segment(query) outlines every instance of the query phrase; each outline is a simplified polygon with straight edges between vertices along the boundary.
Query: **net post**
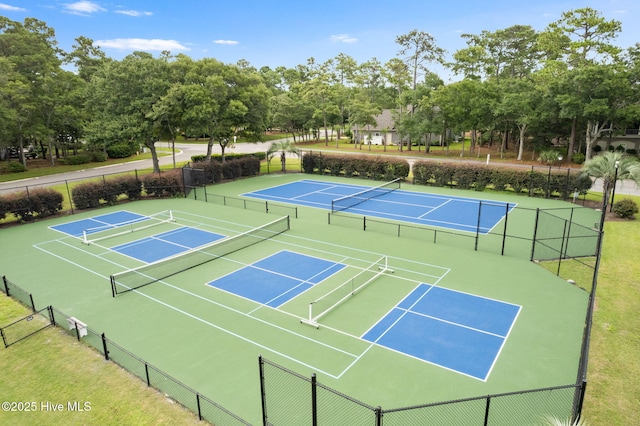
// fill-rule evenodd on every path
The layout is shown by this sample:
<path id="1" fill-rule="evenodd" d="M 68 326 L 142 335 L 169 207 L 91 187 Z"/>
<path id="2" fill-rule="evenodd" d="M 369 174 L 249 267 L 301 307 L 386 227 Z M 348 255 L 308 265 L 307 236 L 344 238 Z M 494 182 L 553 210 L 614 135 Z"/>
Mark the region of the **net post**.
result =
<path id="1" fill-rule="evenodd" d="M 86 230 L 83 230 L 83 237 L 82 242 L 87 245 L 89 245 L 89 240 L 88 242 L 87 234 Z"/>
<path id="2" fill-rule="evenodd" d="M 505 246 L 507 234 L 507 230 L 509 213 L 509 203 L 506 203 L 505 217 L 504 224 L 504 229 L 502 238 L 502 242 L 501 255 L 504 255 L 505 250 Z"/>
<path id="3" fill-rule="evenodd" d="M 116 294 L 116 288 L 115 279 L 113 275 L 111 275 L 110 278 L 111 287 L 112 293 L 112 297 L 115 298 Z"/>
<path id="4" fill-rule="evenodd" d="M 478 249 L 478 245 L 480 230 L 481 219 L 482 207 L 482 200 L 480 200 L 479 203 L 478 214 L 476 228 L 476 232 L 474 250 L 477 251 Z"/>
<path id="5" fill-rule="evenodd" d="M 169 212 L 169 221 L 170 221 L 174 222 L 175 220 L 175 218 L 174 218 L 172 210 L 167 211 Z"/>

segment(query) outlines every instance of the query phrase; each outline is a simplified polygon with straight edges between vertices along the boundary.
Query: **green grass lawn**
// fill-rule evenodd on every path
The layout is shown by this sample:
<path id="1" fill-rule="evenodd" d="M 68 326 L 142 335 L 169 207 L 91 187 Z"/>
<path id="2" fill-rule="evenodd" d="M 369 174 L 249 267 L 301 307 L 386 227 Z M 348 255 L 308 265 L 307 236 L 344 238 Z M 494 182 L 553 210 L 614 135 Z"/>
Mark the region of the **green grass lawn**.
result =
<path id="1" fill-rule="evenodd" d="M 603 251 L 597 289 L 588 370 L 588 381 L 584 409 L 584 416 L 591 425 L 628 425 L 637 424 L 640 417 L 640 373 L 640 308 L 640 264 L 637 259 L 640 248 L 640 219 L 632 221 L 606 223 Z M 639 197 L 634 197 L 637 203 Z"/>
<path id="2" fill-rule="evenodd" d="M 92 348 L 74 339 L 61 329 L 49 327 L 7 348 L 0 348 L 0 363 L 3 367 L 0 391 L 2 402 L 28 403 L 30 411 L 23 410 L 10 411 L 0 410 L 0 424 L 11 425 L 190 425 L 202 424 L 196 415 L 164 396 L 112 362 L 105 361 L 104 357 Z M 5 325 L 27 315 L 31 312 L 12 299 L 0 294 L 0 324 Z M 79 402 L 85 411 L 70 411 L 67 404 Z M 63 405 L 63 410 L 46 411 L 47 403 Z"/>
<path id="3" fill-rule="evenodd" d="M 108 159 L 104 162 L 73 165 L 67 165 L 59 162 L 52 166 L 49 160 L 29 160 L 27 163 L 27 170 L 19 173 L 0 173 L 0 182 L 7 182 L 17 180 L 68 172 L 87 169 L 88 168 L 99 167 L 128 162 L 150 159 L 152 154 L 148 152 L 126 158 L 114 159 Z M 159 157 L 171 155 L 171 150 L 166 148 L 158 148 L 157 151 Z"/>

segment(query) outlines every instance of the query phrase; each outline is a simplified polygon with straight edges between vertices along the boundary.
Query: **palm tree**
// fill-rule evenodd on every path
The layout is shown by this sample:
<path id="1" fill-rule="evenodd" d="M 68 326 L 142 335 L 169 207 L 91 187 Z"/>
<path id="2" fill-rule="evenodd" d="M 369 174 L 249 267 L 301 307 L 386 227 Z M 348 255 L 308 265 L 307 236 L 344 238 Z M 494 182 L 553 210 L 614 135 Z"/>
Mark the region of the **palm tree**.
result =
<path id="1" fill-rule="evenodd" d="M 296 146 L 288 139 L 281 141 L 272 143 L 267 152 L 267 157 L 269 164 L 273 157 L 279 154 L 282 169 L 281 169 L 283 173 L 286 173 L 286 154 L 290 153 L 294 154 L 299 157 L 300 152 Z"/>
<path id="2" fill-rule="evenodd" d="M 640 184 L 640 162 L 634 157 L 616 152 L 610 151 L 602 155 L 597 156 L 584 163 L 582 169 L 582 173 L 592 178 L 599 179 L 603 179 L 603 188 L 602 209 L 603 213 L 606 210 L 611 191 L 615 186 L 617 180 L 633 180 L 635 183 Z"/>

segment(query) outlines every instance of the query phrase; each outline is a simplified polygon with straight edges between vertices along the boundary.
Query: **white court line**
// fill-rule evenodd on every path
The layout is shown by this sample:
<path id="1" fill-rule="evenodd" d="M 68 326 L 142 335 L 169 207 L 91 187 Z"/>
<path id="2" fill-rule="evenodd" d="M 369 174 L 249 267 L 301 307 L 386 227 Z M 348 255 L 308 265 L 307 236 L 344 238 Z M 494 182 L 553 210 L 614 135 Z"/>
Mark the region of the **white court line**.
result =
<path id="1" fill-rule="evenodd" d="M 298 337 L 318 344 L 340 353 L 355 358 L 352 362 L 337 375 L 324 371 L 295 358 L 289 356 L 277 350 L 244 337 L 222 327 L 212 324 L 205 320 L 136 290 L 133 291 L 176 311 L 250 343 L 284 357 L 303 366 L 311 368 L 330 377 L 337 379 L 347 372 L 351 367 L 369 351 L 374 344 L 370 344 L 361 354 L 355 354 L 300 334 L 274 324 L 208 299 L 162 281 L 160 283 L 231 311 Z M 38 245 L 33 245 L 40 250 L 109 281 L 110 278 L 42 248 Z M 335 257 L 335 251 L 320 250 L 299 244 L 278 240 L 273 241 L 288 246 L 299 247 L 307 251 L 330 254 Z M 61 243 L 81 252 L 126 269 L 122 265 L 86 251 L 81 248 L 73 246 L 59 240 L 52 240 L 52 242 Z M 280 236 L 299 240 L 310 241 L 316 244 L 320 243 L 325 246 L 345 249 L 340 245 L 289 235 Z M 451 269 L 436 265 L 432 265 L 405 259 L 400 259 L 405 262 L 441 269 L 445 272 L 438 279 L 442 279 Z M 324 328 L 364 343 L 365 341 L 359 337 L 335 328 L 323 325 Z M 353 248 L 352 251 L 356 252 L 379 255 L 379 253 Z M 200 223 L 200 225 L 209 226 L 216 229 L 223 229 L 237 233 L 237 229 L 229 229 Z M 216 220 L 218 221 L 248 228 L 253 228 L 248 225 L 242 225 L 232 222 Z M 413 274 L 431 277 L 437 276 L 406 270 Z M 280 313 L 300 319 L 298 316 L 276 309 Z M 182 212 L 181 213 L 210 220 L 208 217 Z M 359 262 L 364 262 L 364 260 L 347 256 L 342 259 L 353 259 Z M 396 278 L 413 282 L 418 281 L 400 277 Z M 405 270 L 400 267 L 396 270 Z M 74 242 L 78 240 L 73 238 Z M 404 355 L 409 355 L 398 352 Z"/>
<path id="2" fill-rule="evenodd" d="M 156 302 L 168 308 L 219 330 L 247 342 L 309 368 L 335 379 L 339 378 L 343 374 L 345 370 L 336 375 L 287 355 L 280 351 L 247 338 L 215 324 L 180 309 L 170 304 L 136 290 L 131 290 L 140 295 Z M 153 284 L 159 283 L 189 295 L 246 317 L 272 327 L 301 339 L 306 340 L 356 359 L 357 360 L 363 354 L 354 354 L 336 347 L 317 340 L 253 316 L 220 303 L 216 302 L 163 281 L 159 281 Z M 110 282 L 110 277 L 100 274 L 77 263 L 42 248 L 37 243 L 34 247 L 55 257 L 105 279 Z M 82 252 L 117 265 L 117 263 L 108 260 L 82 250 L 78 248 Z M 362 340 L 354 336 L 351 336 L 358 340 Z M 286 312 L 278 311 L 286 314 Z"/>
<path id="3" fill-rule="evenodd" d="M 425 215 L 427 215 L 440 208 L 448 204 L 453 200 L 450 199 L 433 208 L 429 211 L 422 215 L 418 217 L 418 219 L 422 219 Z"/>

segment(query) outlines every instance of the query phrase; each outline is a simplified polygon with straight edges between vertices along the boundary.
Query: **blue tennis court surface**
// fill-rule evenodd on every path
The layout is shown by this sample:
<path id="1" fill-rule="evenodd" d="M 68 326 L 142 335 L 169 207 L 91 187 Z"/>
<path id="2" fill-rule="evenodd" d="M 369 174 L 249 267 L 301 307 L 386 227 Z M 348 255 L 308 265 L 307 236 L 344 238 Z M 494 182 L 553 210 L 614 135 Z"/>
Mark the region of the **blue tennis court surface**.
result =
<path id="1" fill-rule="evenodd" d="M 398 189 L 362 202 L 343 211 L 349 213 L 403 221 L 426 225 L 485 234 L 491 231 L 516 204 L 510 204 L 494 201 L 420 193 Z M 356 194 L 372 187 L 310 180 L 298 181 L 242 195 L 249 197 L 321 208 L 331 210 L 333 200 L 346 196 Z"/>
<path id="2" fill-rule="evenodd" d="M 131 242 L 113 247 L 110 249 L 123 254 L 135 258 L 144 262 L 151 263 L 213 242 L 224 237 L 223 235 L 195 228 L 183 226 L 177 229 L 158 234 Z"/>
<path id="3" fill-rule="evenodd" d="M 128 224 L 147 219 L 147 216 L 142 215 L 126 211 L 120 211 L 112 213 L 106 214 L 53 226 L 50 228 L 69 235 L 78 237 L 82 236 L 84 231 L 93 229 L 96 230 L 102 230 L 119 227 L 117 225 L 126 223 Z"/>
<path id="4" fill-rule="evenodd" d="M 284 250 L 208 283 L 209 285 L 271 307 L 277 307 L 283 304 L 342 269 L 346 265 L 294 252 Z"/>
<path id="5" fill-rule="evenodd" d="M 119 253 L 147 263 L 151 263 L 213 242 L 224 237 L 223 235 L 186 226 L 181 227 L 123 244 L 109 248 Z M 53 226 L 50 228 L 71 236 L 82 237 L 85 231 L 94 230 L 94 232 L 123 229 L 130 225 L 150 219 L 150 217 L 126 211 L 120 211 L 106 214 Z"/>
<path id="6" fill-rule="evenodd" d="M 482 380 L 487 380 L 493 366 L 520 311 L 521 306 L 425 284 L 421 284 L 380 321 L 362 336 L 363 339 L 439 366 Z"/>

